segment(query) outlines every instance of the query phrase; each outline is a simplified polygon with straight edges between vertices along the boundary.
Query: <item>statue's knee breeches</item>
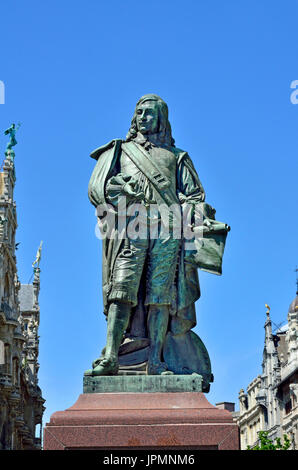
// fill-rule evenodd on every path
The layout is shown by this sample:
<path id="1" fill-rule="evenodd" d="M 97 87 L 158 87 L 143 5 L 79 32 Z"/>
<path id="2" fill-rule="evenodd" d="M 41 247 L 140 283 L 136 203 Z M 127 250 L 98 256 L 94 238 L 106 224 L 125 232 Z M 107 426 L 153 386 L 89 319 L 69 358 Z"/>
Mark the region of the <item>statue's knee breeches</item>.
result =
<path id="1" fill-rule="evenodd" d="M 137 305 L 138 299 L 138 291 L 147 254 L 148 244 L 148 240 L 130 240 L 128 248 L 127 246 L 120 251 L 115 261 L 112 279 L 112 288 L 108 298 L 109 301 L 120 301 L 129 303 L 133 306 Z"/>
<path id="2" fill-rule="evenodd" d="M 145 274 L 146 280 L 146 292 L 145 305 L 157 304 L 158 305 L 170 305 L 172 300 L 171 290 L 174 282 L 177 265 L 180 246 L 180 240 L 170 237 L 163 239 L 159 239 L 129 240 L 129 248 L 126 246 L 119 254 L 116 259 L 113 272 L 112 287 L 109 297 L 109 301 L 120 301 L 130 303 L 132 307 L 138 304 L 138 292 L 144 268 L 146 270 Z"/>

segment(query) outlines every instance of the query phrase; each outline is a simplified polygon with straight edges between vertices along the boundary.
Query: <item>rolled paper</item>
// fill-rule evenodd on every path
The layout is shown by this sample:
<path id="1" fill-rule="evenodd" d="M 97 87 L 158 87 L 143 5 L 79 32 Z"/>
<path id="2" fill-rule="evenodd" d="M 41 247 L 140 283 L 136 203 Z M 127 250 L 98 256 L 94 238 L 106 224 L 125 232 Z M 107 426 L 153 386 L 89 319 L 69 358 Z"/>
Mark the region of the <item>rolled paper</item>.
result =
<path id="1" fill-rule="evenodd" d="M 192 228 L 195 235 L 198 234 L 202 233 L 204 234 L 218 232 L 228 232 L 230 231 L 230 227 L 228 224 L 217 221 L 215 221 L 208 219 L 209 224 L 205 225 L 204 223 L 197 226 L 193 225 Z"/>

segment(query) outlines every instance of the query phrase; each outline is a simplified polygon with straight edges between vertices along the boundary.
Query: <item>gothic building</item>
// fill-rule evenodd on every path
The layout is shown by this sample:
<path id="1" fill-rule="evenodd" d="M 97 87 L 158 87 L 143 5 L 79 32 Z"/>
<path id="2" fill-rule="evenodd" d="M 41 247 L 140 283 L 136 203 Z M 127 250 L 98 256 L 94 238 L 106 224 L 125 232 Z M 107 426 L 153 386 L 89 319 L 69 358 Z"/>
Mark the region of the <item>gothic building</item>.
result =
<path id="1" fill-rule="evenodd" d="M 242 388 L 239 393 L 240 410 L 237 419 L 240 430 L 241 449 L 246 449 L 248 445 L 253 446 L 258 443 L 258 431 L 269 431 L 268 437 L 273 440 L 278 437 L 282 438 L 285 433 L 291 441 L 291 449 L 298 449 L 298 346 L 297 342 L 298 322 L 298 287 L 296 296 L 289 308 L 287 319 L 288 323 L 273 334 L 269 306 L 267 312 L 267 318 L 265 324 L 265 341 L 263 353 L 262 374 L 257 377 L 248 385 L 246 394 Z"/>
<path id="2" fill-rule="evenodd" d="M 38 266 L 34 270 L 34 279 L 32 284 L 21 285 L 18 279 L 15 252 L 15 236 L 17 225 L 16 205 L 14 201 L 15 172 L 14 161 L 15 154 L 12 147 L 16 142 L 12 137 L 5 153 L 5 158 L 0 173 L 0 449 L 14 450 L 29 449 L 39 449 L 41 445 L 41 437 L 42 417 L 44 410 L 44 403 L 38 383 L 37 375 L 39 366 L 38 361 L 39 339 L 38 333 L 39 319 L 39 305 L 38 300 L 40 285 L 40 270 Z M 38 436 L 36 426 L 40 426 L 40 433 Z"/>

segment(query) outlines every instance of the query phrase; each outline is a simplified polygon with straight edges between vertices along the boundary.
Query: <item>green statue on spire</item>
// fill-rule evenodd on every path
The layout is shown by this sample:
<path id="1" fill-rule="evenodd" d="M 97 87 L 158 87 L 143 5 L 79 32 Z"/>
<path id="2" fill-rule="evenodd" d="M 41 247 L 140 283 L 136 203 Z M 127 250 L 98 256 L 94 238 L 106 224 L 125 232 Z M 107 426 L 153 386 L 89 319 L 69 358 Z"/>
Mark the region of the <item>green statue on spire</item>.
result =
<path id="1" fill-rule="evenodd" d="M 17 141 L 15 137 L 16 132 L 20 126 L 20 122 L 17 126 L 13 123 L 7 130 L 5 130 L 4 134 L 10 136 L 10 140 L 7 144 L 6 148 L 5 155 L 13 160 L 14 160 L 15 154 L 12 148 L 14 146 L 17 144 Z"/>

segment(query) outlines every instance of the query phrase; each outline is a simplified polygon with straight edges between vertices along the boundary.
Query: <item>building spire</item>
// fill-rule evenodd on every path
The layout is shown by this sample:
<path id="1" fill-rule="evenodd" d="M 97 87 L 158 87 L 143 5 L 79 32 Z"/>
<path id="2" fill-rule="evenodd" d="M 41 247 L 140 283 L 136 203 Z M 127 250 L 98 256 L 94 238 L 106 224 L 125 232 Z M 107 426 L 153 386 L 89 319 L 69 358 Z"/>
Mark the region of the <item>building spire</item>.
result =
<path id="1" fill-rule="evenodd" d="M 270 308 L 268 304 L 265 304 L 266 309 L 267 307 L 266 316 L 267 316 L 266 321 L 264 326 L 265 330 L 265 346 L 266 354 L 273 354 L 275 351 L 275 346 L 273 338 L 272 329 L 272 322 L 270 318 Z"/>
<path id="2" fill-rule="evenodd" d="M 295 268 L 296 276 L 296 294 L 298 297 L 298 269 L 296 264 L 296 270 Z"/>

